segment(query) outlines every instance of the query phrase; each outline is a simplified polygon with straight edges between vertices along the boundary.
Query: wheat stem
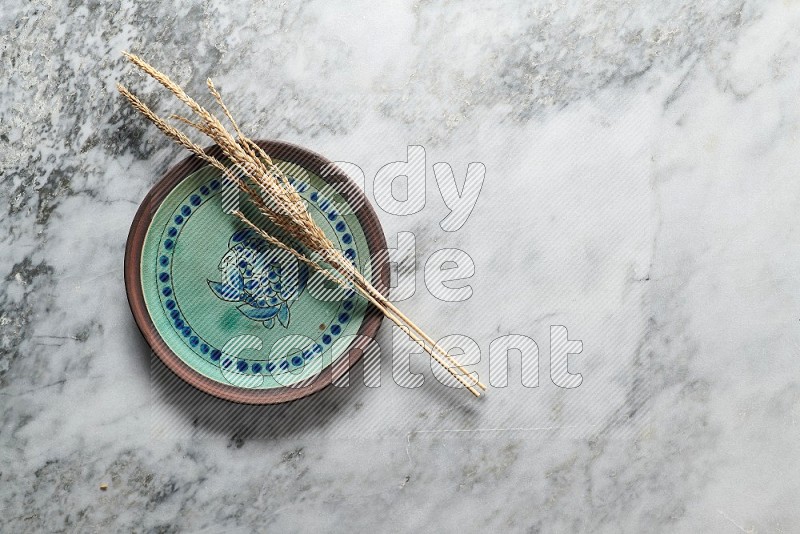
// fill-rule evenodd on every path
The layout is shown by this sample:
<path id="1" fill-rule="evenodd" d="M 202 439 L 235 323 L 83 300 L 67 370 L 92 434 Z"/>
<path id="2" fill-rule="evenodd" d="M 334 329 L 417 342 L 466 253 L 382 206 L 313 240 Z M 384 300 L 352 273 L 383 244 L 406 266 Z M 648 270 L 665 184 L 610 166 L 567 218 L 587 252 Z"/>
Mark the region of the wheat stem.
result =
<path id="1" fill-rule="evenodd" d="M 256 225 L 239 210 L 232 213 L 254 230 L 269 243 L 286 251 L 335 282 L 354 289 L 389 319 L 399 326 L 439 364 L 476 397 L 481 393 L 472 386 L 485 390 L 486 386 L 479 381 L 377 290 L 331 241 L 311 217 L 302 198 L 280 169 L 259 145 L 243 134 L 212 81 L 207 79 L 208 89 L 232 126 L 235 135 L 231 134 L 217 118 L 188 95 L 178 84 L 134 54 L 123 52 L 124 56 L 137 67 L 160 83 L 188 107 L 199 120 L 194 120 L 174 113 L 171 118 L 207 136 L 218 145 L 232 165 L 227 165 L 215 157 L 208 154 L 185 134 L 159 116 L 120 83 L 117 88 L 133 107 L 148 119 L 165 135 L 220 171 L 246 194 L 257 210 L 286 235 L 315 253 L 334 269 L 339 276 L 335 276 L 321 265 Z M 456 368 L 464 374 L 456 373 Z"/>

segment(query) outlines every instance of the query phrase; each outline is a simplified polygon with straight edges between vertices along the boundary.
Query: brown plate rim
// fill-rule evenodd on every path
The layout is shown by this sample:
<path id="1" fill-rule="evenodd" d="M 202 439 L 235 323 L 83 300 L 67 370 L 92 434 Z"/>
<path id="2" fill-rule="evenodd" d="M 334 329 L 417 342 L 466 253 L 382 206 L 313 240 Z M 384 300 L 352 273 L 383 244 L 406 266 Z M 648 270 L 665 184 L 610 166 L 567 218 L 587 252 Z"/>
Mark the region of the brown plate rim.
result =
<path id="1" fill-rule="evenodd" d="M 287 387 L 264 390 L 253 390 L 220 383 L 201 374 L 190 367 L 170 349 L 158 332 L 146 308 L 141 280 L 141 258 L 146 234 L 158 207 L 171 190 L 186 177 L 207 164 L 198 157 L 191 155 L 169 169 L 144 198 L 133 220 L 127 240 L 124 261 L 124 277 L 128 302 L 138 328 L 153 351 L 164 364 L 180 378 L 194 387 L 215 397 L 243 404 L 278 404 L 303 398 L 326 387 L 346 373 L 361 357 L 380 326 L 383 316 L 372 304 L 368 306 L 356 340 L 347 349 L 347 364 L 330 365 L 311 382 L 306 381 L 304 387 Z M 341 169 L 324 157 L 301 146 L 277 140 L 255 140 L 271 157 L 296 164 L 317 175 L 336 188 L 337 192 L 352 206 L 357 206 L 355 214 L 365 233 L 373 270 L 373 278 L 376 288 L 384 294 L 388 294 L 389 268 L 386 240 L 378 217 L 365 195 Z M 216 144 L 205 150 L 218 158 L 223 152 Z"/>

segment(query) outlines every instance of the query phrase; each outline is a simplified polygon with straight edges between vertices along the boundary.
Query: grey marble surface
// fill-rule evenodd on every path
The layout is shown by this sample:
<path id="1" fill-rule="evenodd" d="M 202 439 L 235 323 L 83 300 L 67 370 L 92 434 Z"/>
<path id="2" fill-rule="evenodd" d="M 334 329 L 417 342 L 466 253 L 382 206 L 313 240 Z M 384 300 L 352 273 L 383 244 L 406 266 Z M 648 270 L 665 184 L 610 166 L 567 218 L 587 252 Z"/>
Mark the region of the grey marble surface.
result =
<path id="1" fill-rule="evenodd" d="M 354 2 L 342 7 L 329 2 L 74 2 L 10 0 L 0 12 L 0 244 L 0 528 L 3 532 L 502 531 L 527 532 L 800 532 L 800 359 L 800 233 L 800 3 L 785 1 L 650 2 Z M 154 359 L 135 327 L 125 297 L 121 261 L 129 226 L 138 204 L 160 175 L 184 154 L 127 109 L 113 88 L 122 79 L 160 110 L 177 110 L 173 101 L 122 63 L 121 49 L 139 52 L 197 95 L 212 76 L 253 136 L 287 140 L 364 169 L 368 197 L 376 171 L 386 163 L 404 159 L 408 144 L 426 149 L 427 203 L 418 214 L 400 217 L 378 210 L 390 245 L 401 231 L 415 234 L 417 293 L 401 306 L 434 335 L 462 334 L 474 339 L 482 354 L 473 368 L 488 379 L 490 342 L 506 333 L 530 336 L 540 346 L 540 387 L 523 388 L 513 364 L 509 388 L 494 388 L 480 401 L 437 384 L 421 355 L 411 365 L 426 376 L 423 388 L 403 389 L 392 381 L 390 327 L 381 328 L 381 388 L 332 388 L 286 407 L 256 408 L 211 401 L 180 383 Z M 461 230 L 445 233 L 438 224 L 448 213 L 430 168 L 444 161 L 462 178 L 469 162 L 484 162 L 487 176 L 475 210 Z M 426 259 L 441 248 L 461 248 L 474 259 L 473 296 L 463 303 L 441 303 L 426 290 L 423 274 Z M 549 326 L 565 325 L 584 351 L 570 358 L 570 369 L 584 376 L 580 388 L 558 389 L 549 378 Z"/>

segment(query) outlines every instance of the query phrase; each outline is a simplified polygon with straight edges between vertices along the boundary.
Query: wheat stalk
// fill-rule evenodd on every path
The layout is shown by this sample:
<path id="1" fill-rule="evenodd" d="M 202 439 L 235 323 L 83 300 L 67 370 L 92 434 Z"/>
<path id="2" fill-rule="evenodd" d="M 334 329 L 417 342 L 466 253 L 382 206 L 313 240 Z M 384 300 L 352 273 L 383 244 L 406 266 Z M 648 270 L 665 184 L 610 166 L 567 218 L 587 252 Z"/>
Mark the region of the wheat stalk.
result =
<path id="1" fill-rule="evenodd" d="M 173 114 L 172 119 L 207 136 L 218 145 L 231 164 L 227 165 L 207 153 L 184 133 L 160 117 L 123 85 L 117 84 L 118 89 L 131 105 L 168 137 L 220 171 L 229 180 L 245 193 L 258 212 L 294 241 L 312 251 L 335 270 L 337 277 L 323 266 L 258 226 L 238 209 L 234 214 L 271 244 L 289 252 L 298 260 L 305 263 L 334 282 L 354 289 L 389 319 L 400 327 L 440 365 L 468 390 L 476 396 L 480 396 L 478 389 L 485 390 L 486 386 L 479 381 L 377 290 L 331 241 L 311 217 L 302 198 L 283 173 L 259 145 L 244 135 L 211 80 L 207 80 L 208 89 L 232 126 L 234 133 L 229 132 L 219 119 L 185 93 L 181 87 L 136 55 L 123 51 L 124 56 L 138 68 L 160 83 L 190 109 L 194 116 L 190 118 Z"/>

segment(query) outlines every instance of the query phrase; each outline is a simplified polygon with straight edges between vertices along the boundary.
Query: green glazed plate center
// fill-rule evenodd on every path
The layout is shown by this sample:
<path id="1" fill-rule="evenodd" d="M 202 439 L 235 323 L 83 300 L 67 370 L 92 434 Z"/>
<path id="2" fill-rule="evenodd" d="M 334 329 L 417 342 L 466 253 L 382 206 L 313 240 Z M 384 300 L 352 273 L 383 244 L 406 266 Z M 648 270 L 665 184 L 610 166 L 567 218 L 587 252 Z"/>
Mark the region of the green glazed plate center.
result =
<path id="1" fill-rule="evenodd" d="M 366 305 L 353 291 L 339 287 L 286 253 L 270 245 L 229 212 L 237 206 L 274 235 L 279 233 L 254 211 L 247 201 L 213 168 L 205 167 L 184 178 L 166 197 L 158 207 L 146 234 L 141 263 L 141 282 L 147 310 L 161 338 L 179 358 L 198 373 L 220 383 L 251 389 L 273 389 L 307 382 L 347 352 L 364 320 Z M 310 215 L 332 241 L 370 280 L 368 240 L 351 206 L 319 176 L 296 164 L 275 160 L 307 203 Z"/>

